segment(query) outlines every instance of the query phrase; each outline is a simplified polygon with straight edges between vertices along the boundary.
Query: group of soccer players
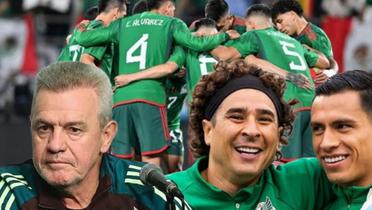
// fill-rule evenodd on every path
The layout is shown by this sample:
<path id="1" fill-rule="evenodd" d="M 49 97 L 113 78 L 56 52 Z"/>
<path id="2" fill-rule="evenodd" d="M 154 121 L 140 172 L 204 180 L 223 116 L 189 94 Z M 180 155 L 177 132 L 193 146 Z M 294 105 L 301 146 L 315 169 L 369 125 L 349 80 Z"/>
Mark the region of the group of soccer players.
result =
<path id="1" fill-rule="evenodd" d="M 205 18 L 193 22 L 189 28 L 182 20 L 174 17 L 175 3 L 171 0 L 141 0 L 134 7 L 135 14 L 126 17 L 126 0 L 100 0 L 98 7 L 98 15 L 94 20 L 79 24 L 68 39 L 66 47 L 62 51 L 58 61 L 78 61 L 99 66 L 108 76 L 112 82 L 114 93 L 113 119 L 118 122 L 119 128 L 118 133 L 113 142 L 110 151 L 115 156 L 163 165 L 170 172 L 181 170 L 184 152 L 182 134 L 180 127 L 180 114 L 184 99 L 191 100 L 193 89 L 202 76 L 213 71 L 216 63 L 220 60 L 230 61 L 239 58 L 244 58 L 247 63 L 253 63 L 288 80 L 284 100 L 291 101 L 296 112 L 296 117 L 292 133 L 289 137 L 290 145 L 284 148 L 284 160 L 306 156 L 313 156 L 311 143 L 310 108 L 314 95 L 315 85 L 324 82 L 327 78 L 328 69 L 337 69 L 337 65 L 333 59 L 330 41 L 321 29 L 305 20 L 300 4 L 295 0 L 280 0 L 274 4 L 272 8 L 262 4 L 256 4 L 247 9 L 246 17 L 242 18 L 230 15 L 227 3 L 223 0 L 209 0 L 205 7 Z M 309 67 L 313 69 L 311 74 Z"/>

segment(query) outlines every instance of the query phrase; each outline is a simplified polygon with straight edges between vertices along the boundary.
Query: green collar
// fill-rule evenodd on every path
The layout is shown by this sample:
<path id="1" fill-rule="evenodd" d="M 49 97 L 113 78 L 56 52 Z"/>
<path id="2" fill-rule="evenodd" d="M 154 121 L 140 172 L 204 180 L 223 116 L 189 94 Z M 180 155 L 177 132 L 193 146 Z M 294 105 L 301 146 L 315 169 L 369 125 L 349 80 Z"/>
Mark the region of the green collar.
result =
<path id="1" fill-rule="evenodd" d="M 250 200 L 257 200 L 259 199 L 263 189 L 265 172 L 264 175 L 260 177 L 259 181 L 253 185 L 248 186 L 244 188 L 239 191 L 233 196 L 232 196 L 211 184 L 204 179 L 201 174 L 201 171 L 205 170 L 208 166 L 208 157 L 202 157 L 197 160 L 195 164 L 193 164 L 190 170 L 190 173 L 192 173 L 192 176 L 196 177 L 196 181 L 204 188 L 209 195 L 212 195 L 224 200 L 233 200 L 236 202 L 242 202 L 247 201 L 247 197 Z"/>

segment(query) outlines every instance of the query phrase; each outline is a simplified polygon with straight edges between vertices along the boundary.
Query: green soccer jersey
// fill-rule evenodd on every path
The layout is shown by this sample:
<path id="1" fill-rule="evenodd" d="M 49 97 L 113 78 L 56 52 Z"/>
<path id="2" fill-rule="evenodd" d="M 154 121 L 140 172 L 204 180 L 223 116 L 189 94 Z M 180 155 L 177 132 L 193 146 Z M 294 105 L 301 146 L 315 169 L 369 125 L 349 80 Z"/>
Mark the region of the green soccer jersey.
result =
<path id="1" fill-rule="evenodd" d="M 192 97 L 192 93 L 196 85 L 200 80 L 202 76 L 212 72 L 217 61 L 215 58 L 208 53 L 202 52 L 201 53 L 188 49 L 183 49 L 182 47 L 176 46 L 175 50 L 170 59 L 171 61 L 175 61 L 177 64 L 181 63 L 185 66 L 187 70 L 186 79 L 187 84 L 188 100 L 191 101 Z M 178 60 L 172 58 L 176 57 Z"/>
<path id="2" fill-rule="evenodd" d="M 186 83 L 185 85 L 186 82 L 184 77 L 180 78 L 175 75 L 173 75 L 168 78 L 167 78 L 165 86 L 167 95 L 167 111 L 168 127 L 170 130 L 179 129 L 180 127 L 180 115 L 183 105 L 184 100 L 187 94 Z"/>
<path id="3" fill-rule="evenodd" d="M 108 42 L 118 43 L 119 53 L 114 55 L 118 57 L 118 74 L 124 74 L 135 73 L 153 66 L 165 63 L 169 57 L 172 45 L 177 44 L 199 51 L 210 50 L 222 43 L 228 38 L 227 34 L 219 34 L 215 36 L 205 37 L 194 37 L 183 22 L 179 19 L 161 15 L 150 12 L 145 12 L 115 21 L 105 28 L 81 33 L 77 36 L 78 42 L 85 47 Z M 165 79 L 148 79 L 134 82 L 128 85 L 117 89 L 114 94 L 114 101 L 115 105 L 138 101 L 147 101 L 156 105 L 165 105 L 166 100 L 166 96 L 163 84 Z"/>
<path id="4" fill-rule="evenodd" d="M 79 61 L 84 48 L 78 44 L 77 43 L 75 39 L 75 36 L 76 28 L 73 33 L 72 33 L 68 43 L 66 45 L 61 51 L 61 52 L 58 58 L 57 57 L 57 62 L 66 61 Z"/>
<path id="5" fill-rule="evenodd" d="M 369 210 L 372 209 L 372 202 L 371 200 L 367 201 L 367 196 L 371 196 L 372 194 L 372 185 L 370 185 L 366 187 L 355 186 L 349 187 L 342 187 L 334 184 L 333 189 L 337 196 L 337 199 L 328 205 L 327 208 L 323 208 L 326 210 L 339 210 L 343 209 L 352 210 L 358 210 L 362 209 L 362 205 L 365 210 Z"/>
<path id="6" fill-rule="evenodd" d="M 322 29 L 315 25 L 311 23 L 309 23 L 305 28 L 296 38 L 300 43 L 308 45 L 308 46 L 317 50 L 321 52 L 329 59 L 333 58 L 333 54 L 332 47 L 331 43 L 325 32 Z"/>
<path id="7" fill-rule="evenodd" d="M 86 209 L 95 210 L 102 210 L 106 209 L 115 210 L 132 210 L 136 209 L 141 210 L 157 210 L 166 209 L 168 206 L 165 194 L 155 187 L 144 185 L 140 179 L 140 173 L 143 163 L 129 161 L 105 154 L 100 167 L 100 182 L 90 204 Z M 56 189 L 47 184 L 39 175 L 30 160 L 22 164 L 10 166 L 0 167 L 0 210 L 17 210 L 66 209 L 62 200 L 58 193 L 56 193 Z M 176 209 L 181 209 L 181 203 L 179 199 L 175 199 Z M 186 210 L 190 210 L 189 205 L 185 203 Z"/>
<path id="8" fill-rule="evenodd" d="M 246 30 L 245 20 L 240 17 L 235 16 L 232 18 L 234 18 L 233 22 L 232 29 L 237 31 L 239 34 L 243 34 L 247 31 Z"/>
<path id="9" fill-rule="evenodd" d="M 276 168 L 273 165 L 264 170 L 257 183 L 250 185 L 239 190 L 236 194 L 232 196 L 211 184 L 202 176 L 202 171 L 206 170 L 208 166 L 208 157 L 203 157 L 195 162 L 190 168 L 184 171 L 171 174 L 167 176 L 168 178 L 176 183 L 193 209 L 198 210 L 216 209 L 221 210 L 262 210 L 266 209 L 275 210 L 322 210 L 334 197 L 332 187 L 327 178 L 319 163 L 316 159 L 304 158 L 287 164 L 281 165 Z"/>
<path id="10" fill-rule="evenodd" d="M 108 76 L 113 84 L 113 78 L 111 74 L 114 52 L 114 43 L 106 43 L 101 45 L 85 48 L 83 54 L 88 54 L 94 57 L 96 61 L 95 60 L 95 64 L 103 70 Z M 96 28 L 103 27 L 103 22 L 98 20 L 94 20 L 91 24 L 96 26 L 91 28 Z"/>
<path id="11" fill-rule="evenodd" d="M 77 43 L 76 38 L 77 31 L 80 29 L 75 28 L 68 42 L 64 48 L 62 50 L 58 58 L 57 57 L 57 61 L 79 61 L 82 54 L 84 50 L 84 47 L 83 47 Z M 99 21 L 95 20 L 90 22 L 89 23 L 87 27 L 88 30 L 98 28 L 103 26 L 103 25 L 102 21 Z"/>
<path id="12" fill-rule="evenodd" d="M 286 70 L 291 73 L 302 74 L 307 77 L 312 86 L 314 87 L 309 70 L 308 63 L 311 67 L 318 61 L 318 55 L 315 53 L 304 49 L 298 41 L 287 35 L 277 31 L 273 28 L 268 28 L 266 29 L 249 31 L 242 35 L 239 39 L 230 41 L 225 45 L 235 47 L 243 57 L 252 54 L 256 55 L 261 58 L 268 61 L 281 68 Z M 300 102 L 293 107 L 296 109 L 311 106 L 315 91 L 313 87 L 311 90 L 298 87 L 292 83 L 287 81 L 287 87 L 284 96 L 285 100 L 288 101 L 292 99 L 296 99 Z"/>

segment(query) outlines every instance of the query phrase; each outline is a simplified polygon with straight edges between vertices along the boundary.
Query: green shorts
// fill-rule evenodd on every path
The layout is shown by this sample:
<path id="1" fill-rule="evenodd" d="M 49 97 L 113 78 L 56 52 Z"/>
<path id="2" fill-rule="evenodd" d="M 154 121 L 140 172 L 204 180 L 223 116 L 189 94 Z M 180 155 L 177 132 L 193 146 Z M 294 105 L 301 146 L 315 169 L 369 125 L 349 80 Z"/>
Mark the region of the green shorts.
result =
<path id="1" fill-rule="evenodd" d="M 135 154 L 139 154 L 143 156 L 159 154 L 165 151 L 169 147 L 167 141 L 170 138 L 167 123 L 167 119 L 166 108 L 140 102 L 136 103 L 133 103 L 121 105 L 113 108 L 113 119 L 118 122 L 118 132 L 112 143 L 110 151 L 113 155 L 123 158 L 133 158 Z"/>
<path id="2" fill-rule="evenodd" d="M 283 157 L 288 159 L 291 158 L 310 157 L 314 157 L 315 155 L 312 144 L 312 131 L 310 118 L 311 114 L 310 110 L 306 110 L 295 113 L 295 119 L 292 132 L 288 140 L 288 145 L 283 147 L 281 151 L 282 151 Z"/>
<path id="3" fill-rule="evenodd" d="M 166 151 L 167 154 L 179 156 L 183 156 L 184 151 L 183 140 L 183 135 L 181 129 L 177 128 L 175 129 L 171 129 L 170 134 L 170 139 L 168 142 L 169 147 Z"/>

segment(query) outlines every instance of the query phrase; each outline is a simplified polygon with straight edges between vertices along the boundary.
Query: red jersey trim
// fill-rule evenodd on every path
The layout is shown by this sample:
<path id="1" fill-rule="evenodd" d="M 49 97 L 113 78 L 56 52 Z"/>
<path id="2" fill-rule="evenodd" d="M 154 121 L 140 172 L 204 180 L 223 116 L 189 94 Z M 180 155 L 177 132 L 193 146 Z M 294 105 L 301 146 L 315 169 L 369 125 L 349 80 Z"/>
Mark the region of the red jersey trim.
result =
<path id="1" fill-rule="evenodd" d="M 134 103 L 144 103 L 160 107 L 165 107 L 165 105 L 164 104 L 160 104 L 153 102 L 145 100 L 141 100 L 140 98 L 140 100 L 136 99 L 137 100 L 130 100 L 114 104 L 113 107 L 114 108 L 122 105 Z"/>
<path id="2" fill-rule="evenodd" d="M 293 110 L 296 114 L 296 112 L 309 111 L 311 110 L 311 107 L 303 107 L 299 108 Z"/>
<path id="3" fill-rule="evenodd" d="M 142 156 L 146 156 L 150 155 L 159 154 L 163 152 L 170 147 L 168 146 L 170 145 L 167 145 L 158 150 L 155 150 L 143 152 L 141 154 Z"/>

